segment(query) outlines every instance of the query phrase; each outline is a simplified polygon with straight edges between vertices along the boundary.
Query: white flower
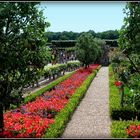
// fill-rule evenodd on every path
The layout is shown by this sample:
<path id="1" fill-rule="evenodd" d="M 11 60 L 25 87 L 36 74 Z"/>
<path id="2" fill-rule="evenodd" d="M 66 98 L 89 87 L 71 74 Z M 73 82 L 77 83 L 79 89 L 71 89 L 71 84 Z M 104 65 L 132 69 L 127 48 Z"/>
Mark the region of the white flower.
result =
<path id="1" fill-rule="evenodd" d="M 130 92 L 134 92 L 133 88 L 132 90 L 131 88 Z"/>

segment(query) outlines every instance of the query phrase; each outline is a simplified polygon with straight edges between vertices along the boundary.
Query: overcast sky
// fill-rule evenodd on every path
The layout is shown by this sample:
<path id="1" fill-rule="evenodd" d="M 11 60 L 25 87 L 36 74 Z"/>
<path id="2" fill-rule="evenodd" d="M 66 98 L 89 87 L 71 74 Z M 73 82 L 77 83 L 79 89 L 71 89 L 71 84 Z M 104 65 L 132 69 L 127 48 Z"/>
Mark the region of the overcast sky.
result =
<path id="1" fill-rule="evenodd" d="M 120 29 L 123 24 L 123 20 L 125 16 L 124 12 L 123 14 L 123 9 L 125 8 L 126 2 L 121 1 L 115 2 L 107 1 L 109 2 L 99 1 L 97 2 L 93 1 L 87 2 L 81 1 L 73 2 L 75 1 L 67 2 L 66 1 L 60 2 L 51 1 L 45 2 L 45 1 L 40 3 L 42 8 L 47 7 L 44 11 L 44 16 L 47 17 L 47 21 L 52 25 L 46 30 L 48 31 L 59 32 L 66 31 L 81 32 L 86 31 L 93 30 L 96 32 L 103 32 L 101 31 Z"/>

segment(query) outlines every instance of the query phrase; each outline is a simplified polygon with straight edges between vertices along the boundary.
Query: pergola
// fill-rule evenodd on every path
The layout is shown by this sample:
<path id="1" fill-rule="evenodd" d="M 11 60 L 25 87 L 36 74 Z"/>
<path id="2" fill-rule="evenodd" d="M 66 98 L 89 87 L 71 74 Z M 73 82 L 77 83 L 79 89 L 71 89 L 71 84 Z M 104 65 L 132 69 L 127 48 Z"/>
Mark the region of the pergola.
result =
<path id="1" fill-rule="evenodd" d="M 109 45 L 111 47 L 118 47 L 118 44 L 117 39 L 103 39 L 106 43 L 106 45 Z"/>
<path id="2" fill-rule="evenodd" d="M 47 47 L 48 46 L 53 50 L 55 50 L 57 57 L 57 61 L 58 63 L 62 63 L 66 62 L 70 60 L 76 60 L 76 55 L 75 50 L 76 50 L 75 48 L 76 40 L 52 40 L 51 43 L 47 43 Z M 118 47 L 118 44 L 117 39 L 112 40 L 110 39 L 102 39 L 106 42 L 106 46 L 110 46 L 108 47 L 111 48 Z"/>
<path id="3" fill-rule="evenodd" d="M 47 44 L 51 46 L 49 47 L 56 49 L 56 48 L 61 49 L 69 48 L 70 47 L 74 47 L 76 42 L 76 40 L 52 40 L 51 43 L 49 43 Z M 118 44 L 117 39 L 103 39 L 106 43 L 106 45 L 109 45 L 111 47 L 118 47 Z"/>
<path id="4" fill-rule="evenodd" d="M 76 40 L 52 40 L 51 43 L 47 43 L 47 47 L 48 45 L 53 51 L 54 49 L 57 55 L 57 61 L 58 63 L 62 63 L 66 62 L 70 60 L 76 60 L 75 50 L 75 46 Z"/>

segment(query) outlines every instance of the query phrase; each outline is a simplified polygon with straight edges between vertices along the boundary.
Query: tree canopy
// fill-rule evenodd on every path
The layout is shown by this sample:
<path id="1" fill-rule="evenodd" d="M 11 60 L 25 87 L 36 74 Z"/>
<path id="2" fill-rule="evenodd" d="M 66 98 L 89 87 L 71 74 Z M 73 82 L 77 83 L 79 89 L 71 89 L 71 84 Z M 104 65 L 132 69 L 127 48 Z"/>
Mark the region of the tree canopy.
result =
<path id="1" fill-rule="evenodd" d="M 82 33 L 78 39 L 77 38 L 76 47 L 76 53 L 77 57 L 79 60 L 80 61 L 87 67 L 89 64 L 94 63 L 95 63 L 96 59 L 101 55 L 101 47 L 100 47 L 102 43 L 102 42 L 97 39 L 93 39 L 95 38 L 91 35 L 93 34 L 87 33 L 83 33 L 83 35 Z"/>
<path id="2" fill-rule="evenodd" d="M 42 69 L 47 61 L 48 53 L 47 49 L 45 45 L 47 40 L 44 35 L 45 31 L 45 28 L 49 26 L 49 23 L 44 21 L 46 20 L 43 15 L 43 10 L 39 11 L 37 7 L 39 3 L 35 2 L 4 2 L 0 4 L 0 40 L 0 95 L 0 129 L 3 125 L 2 119 L 3 107 L 7 107 L 10 105 L 11 99 L 14 99 L 16 104 L 22 97 L 21 91 L 24 87 L 32 82 L 37 79 L 40 74 L 40 69 Z"/>
<path id="3" fill-rule="evenodd" d="M 98 32 L 96 33 L 92 30 L 88 30 L 90 31 L 78 33 L 70 31 L 71 32 L 66 31 L 60 32 L 49 32 L 45 33 L 45 35 L 48 39 L 48 42 L 51 42 L 53 40 L 77 40 L 79 36 L 83 33 L 88 33 L 92 34 L 92 36 L 97 38 L 104 39 L 118 39 L 119 37 L 119 31 L 117 30 L 110 30 L 102 32 Z"/>
<path id="4" fill-rule="evenodd" d="M 132 102 L 131 106 L 133 106 L 134 104 L 135 109 L 140 111 L 140 81 L 139 83 L 140 75 L 140 46 L 140 21 L 140 2 L 128 2 L 124 10 L 124 12 L 126 15 L 126 17 L 124 19 L 124 24 L 121 29 L 119 33 L 120 35 L 119 40 L 118 38 L 119 50 L 115 54 L 113 58 L 113 62 L 115 67 L 115 69 L 118 79 L 122 81 L 123 85 L 124 85 L 129 88 L 130 91 L 134 91 L 129 93 L 130 97 L 127 99 Z M 129 105 L 131 104 L 127 104 L 127 106 Z"/>

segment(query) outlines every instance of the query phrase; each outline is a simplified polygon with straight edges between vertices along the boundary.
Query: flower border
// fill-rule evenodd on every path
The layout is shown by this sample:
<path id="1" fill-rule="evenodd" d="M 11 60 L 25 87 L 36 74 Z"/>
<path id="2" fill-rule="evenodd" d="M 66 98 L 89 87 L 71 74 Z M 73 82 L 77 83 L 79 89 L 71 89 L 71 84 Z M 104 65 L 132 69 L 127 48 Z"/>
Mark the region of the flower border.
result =
<path id="1" fill-rule="evenodd" d="M 80 102 L 80 101 L 84 96 L 86 92 L 92 81 L 96 75 L 98 71 L 101 67 L 101 65 L 99 65 L 85 80 L 82 84 L 78 89 L 77 88 L 74 94 L 73 94 L 69 100 L 69 101 L 65 107 L 56 115 L 54 123 L 50 125 L 51 126 L 47 129 L 46 133 L 41 137 L 46 138 L 56 138 L 61 137 L 61 136 L 63 133 L 66 126 L 75 110 Z"/>

